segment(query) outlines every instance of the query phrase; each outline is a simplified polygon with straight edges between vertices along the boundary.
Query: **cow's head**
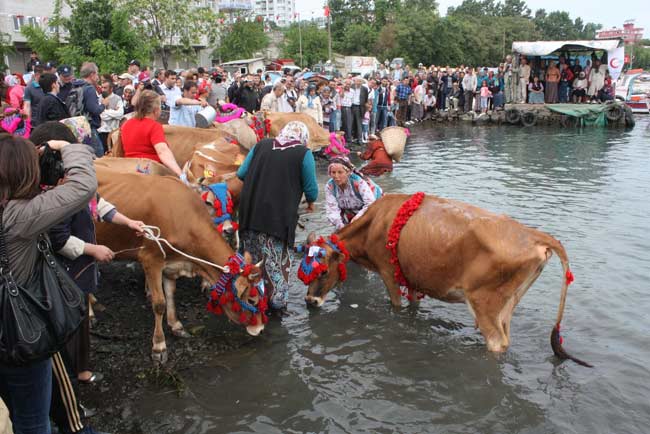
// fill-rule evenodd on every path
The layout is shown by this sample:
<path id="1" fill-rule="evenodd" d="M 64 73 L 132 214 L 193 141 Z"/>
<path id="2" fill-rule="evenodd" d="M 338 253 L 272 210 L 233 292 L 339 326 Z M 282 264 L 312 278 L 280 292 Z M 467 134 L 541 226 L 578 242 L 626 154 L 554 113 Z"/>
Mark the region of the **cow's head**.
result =
<path id="1" fill-rule="evenodd" d="M 238 254 L 232 255 L 227 264 L 228 270 L 224 272 L 217 283 L 210 288 L 210 298 L 207 305 L 208 311 L 220 315 L 225 314 L 229 320 L 246 327 L 247 332 L 253 336 L 257 336 L 264 329 L 264 325 L 268 320 L 266 314 L 268 300 L 264 285 L 262 273 L 262 262 L 253 265 L 251 255 L 246 252 L 243 256 Z"/>
<path id="2" fill-rule="evenodd" d="M 226 183 L 218 183 L 209 185 L 197 184 L 196 187 L 200 193 L 202 199 L 207 206 L 209 213 L 218 232 L 228 241 L 233 241 L 238 229 L 238 224 L 233 221 L 234 207 L 231 193 L 228 189 Z"/>
<path id="3" fill-rule="evenodd" d="M 305 299 L 308 306 L 318 307 L 322 306 L 329 291 L 339 282 L 345 281 L 347 277 L 346 265 L 349 258 L 349 254 L 343 242 L 336 235 L 332 235 L 327 239 L 321 237 L 317 238 L 312 232 L 304 245 L 297 247 L 297 252 L 302 252 L 304 256 L 298 269 L 298 278 L 309 287 Z"/>

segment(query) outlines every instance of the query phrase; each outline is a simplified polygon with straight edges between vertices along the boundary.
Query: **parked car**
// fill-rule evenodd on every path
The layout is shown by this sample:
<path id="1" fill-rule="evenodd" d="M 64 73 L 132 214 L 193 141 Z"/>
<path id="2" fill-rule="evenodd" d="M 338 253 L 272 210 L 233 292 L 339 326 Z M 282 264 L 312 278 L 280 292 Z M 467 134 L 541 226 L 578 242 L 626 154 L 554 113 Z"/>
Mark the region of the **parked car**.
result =
<path id="1" fill-rule="evenodd" d="M 390 64 L 390 68 L 393 69 L 395 69 L 399 64 L 402 68 L 405 65 L 404 58 L 394 58 Z"/>

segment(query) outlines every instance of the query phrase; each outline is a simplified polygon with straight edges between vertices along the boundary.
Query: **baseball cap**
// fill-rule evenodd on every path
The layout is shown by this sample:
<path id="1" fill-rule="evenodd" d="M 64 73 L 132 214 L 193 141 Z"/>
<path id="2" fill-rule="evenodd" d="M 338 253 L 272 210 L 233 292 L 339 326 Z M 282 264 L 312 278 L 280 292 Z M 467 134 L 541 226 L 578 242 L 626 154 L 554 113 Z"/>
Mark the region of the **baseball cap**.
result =
<path id="1" fill-rule="evenodd" d="M 150 80 L 150 76 L 149 73 L 143 71 L 139 74 L 138 79 L 140 82 L 144 82 Z"/>
<path id="2" fill-rule="evenodd" d="M 57 70 L 60 76 L 67 77 L 71 76 L 73 74 L 72 69 L 70 66 L 66 65 L 61 65 Z"/>
<path id="3" fill-rule="evenodd" d="M 56 62 L 52 61 L 47 61 L 45 65 L 45 68 L 48 69 L 56 68 L 57 66 Z"/>
<path id="4" fill-rule="evenodd" d="M 139 61 L 135 59 L 134 59 L 129 62 L 129 65 L 137 65 L 139 68 L 141 65 Z"/>
<path id="5" fill-rule="evenodd" d="M 123 73 L 117 77 L 120 79 L 129 79 L 133 81 L 133 76 L 127 73 Z"/>

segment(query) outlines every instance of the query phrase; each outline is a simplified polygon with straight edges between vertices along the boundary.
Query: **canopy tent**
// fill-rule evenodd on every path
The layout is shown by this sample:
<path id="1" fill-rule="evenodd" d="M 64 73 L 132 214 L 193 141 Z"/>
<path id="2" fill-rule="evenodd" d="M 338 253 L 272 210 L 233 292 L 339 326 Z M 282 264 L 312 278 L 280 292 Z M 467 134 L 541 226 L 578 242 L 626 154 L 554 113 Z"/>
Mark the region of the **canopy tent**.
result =
<path id="1" fill-rule="evenodd" d="M 530 56 L 540 56 L 549 55 L 555 52 L 560 52 L 567 51 L 574 52 L 600 50 L 609 52 L 615 50 L 622 42 L 617 39 L 615 40 L 586 40 L 564 41 L 547 41 L 525 42 L 513 42 L 512 49 L 514 53 Z"/>
<path id="2" fill-rule="evenodd" d="M 553 54 L 559 54 L 567 52 L 572 53 L 579 53 L 592 52 L 597 50 L 607 52 L 608 67 L 613 80 L 617 80 L 622 70 L 624 62 L 624 47 L 622 39 L 613 39 L 609 40 L 584 40 L 560 41 L 513 42 L 512 51 L 516 54 L 534 57 L 535 56 L 545 56 Z"/>

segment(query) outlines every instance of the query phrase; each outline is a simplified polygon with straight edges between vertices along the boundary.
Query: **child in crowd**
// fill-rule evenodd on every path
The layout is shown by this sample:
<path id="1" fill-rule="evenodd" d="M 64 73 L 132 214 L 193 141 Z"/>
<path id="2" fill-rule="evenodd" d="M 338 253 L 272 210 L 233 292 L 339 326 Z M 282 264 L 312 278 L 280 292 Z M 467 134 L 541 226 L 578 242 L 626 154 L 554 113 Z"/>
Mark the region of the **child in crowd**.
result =
<path id="1" fill-rule="evenodd" d="M 480 91 L 480 98 L 481 110 L 483 113 L 487 113 L 488 106 L 489 104 L 489 100 L 492 95 L 488 86 L 488 82 L 485 79 L 482 83 Z"/>
<path id="2" fill-rule="evenodd" d="M 368 102 L 365 106 L 365 112 L 362 121 L 362 143 L 368 143 L 369 128 L 371 111 L 372 107 L 370 102 Z"/>

